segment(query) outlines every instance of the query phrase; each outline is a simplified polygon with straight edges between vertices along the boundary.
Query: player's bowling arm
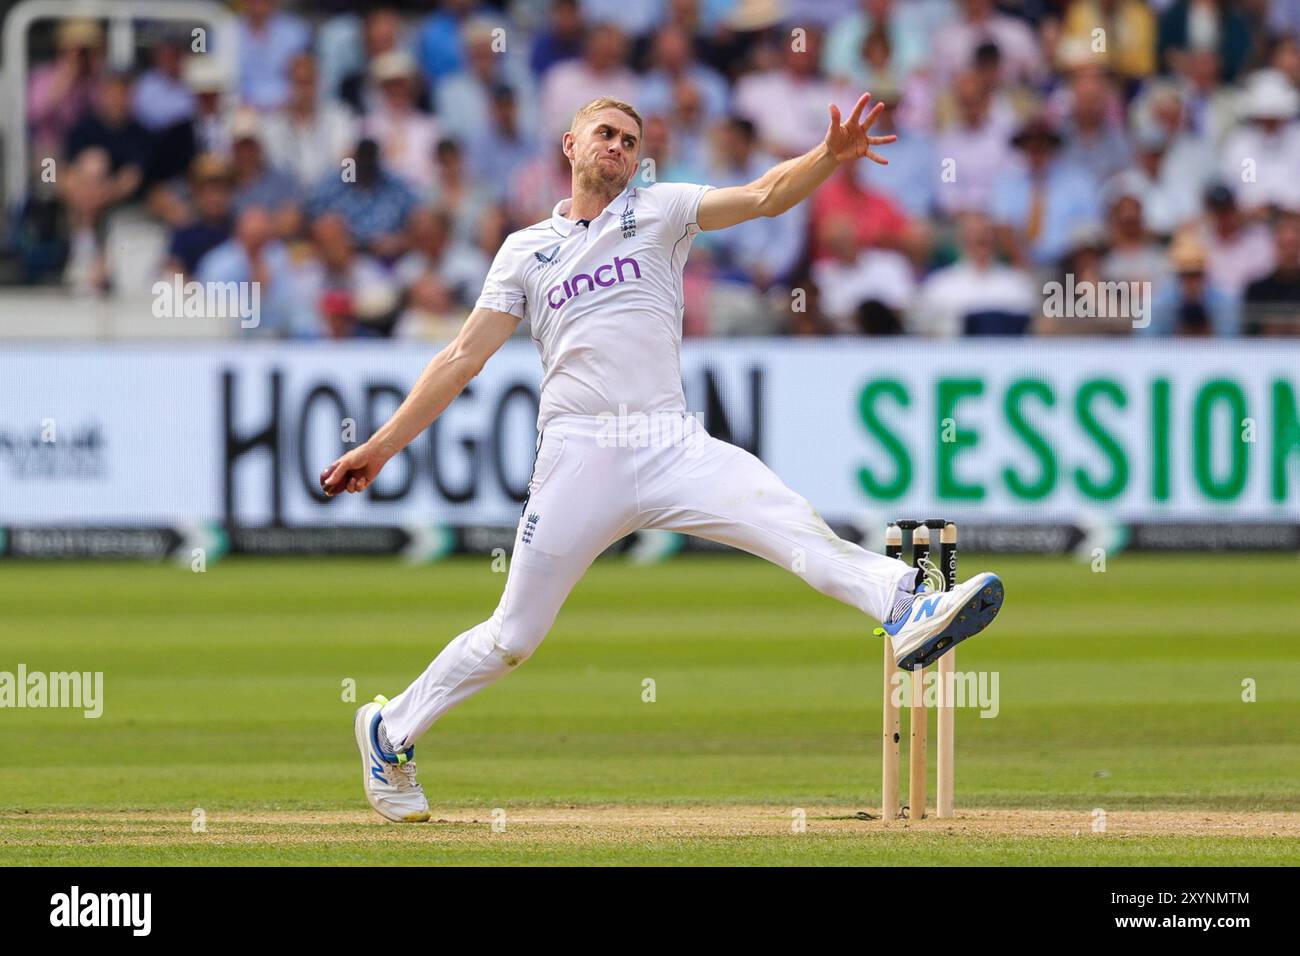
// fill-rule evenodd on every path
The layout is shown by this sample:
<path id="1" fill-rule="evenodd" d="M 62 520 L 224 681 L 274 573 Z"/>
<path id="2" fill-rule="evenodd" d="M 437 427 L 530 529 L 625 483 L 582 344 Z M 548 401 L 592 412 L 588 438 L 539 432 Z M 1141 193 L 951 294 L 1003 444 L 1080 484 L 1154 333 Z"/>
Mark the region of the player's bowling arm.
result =
<path id="1" fill-rule="evenodd" d="M 519 319 L 511 314 L 477 307 L 472 312 L 455 339 L 431 360 L 400 406 L 389 419 L 370 439 L 329 466 L 321 475 L 321 486 L 328 496 L 345 490 L 351 492 L 364 491 L 387 462 L 426 428 L 443 412 L 515 330 Z"/>
<path id="2" fill-rule="evenodd" d="M 459 394 L 515 331 L 520 319 L 510 314 L 483 308 L 475 308 L 454 340 L 431 360 L 399 408 L 370 440 L 391 457 L 403 448 L 434 421 Z"/>

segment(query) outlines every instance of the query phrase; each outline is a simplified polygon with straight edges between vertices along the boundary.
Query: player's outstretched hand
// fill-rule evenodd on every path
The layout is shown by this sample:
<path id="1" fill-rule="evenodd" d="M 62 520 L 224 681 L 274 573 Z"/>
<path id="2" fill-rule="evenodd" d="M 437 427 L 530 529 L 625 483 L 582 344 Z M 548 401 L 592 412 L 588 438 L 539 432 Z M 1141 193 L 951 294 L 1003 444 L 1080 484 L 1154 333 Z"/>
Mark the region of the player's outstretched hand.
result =
<path id="1" fill-rule="evenodd" d="M 329 466 L 321 473 L 320 482 L 322 489 L 327 496 L 332 496 L 342 491 L 353 493 L 364 491 L 373 481 L 386 462 L 386 457 L 366 443 L 342 456 Z"/>
<path id="2" fill-rule="evenodd" d="M 894 135 L 871 136 L 869 131 L 884 109 L 884 102 L 878 102 L 862 119 L 862 114 L 871 97 L 870 93 L 864 93 L 857 102 L 847 122 L 842 122 L 839 110 L 834 104 L 829 104 L 830 124 L 824 143 L 838 162 L 850 161 L 865 157 L 881 165 L 888 165 L 888 160 L 877 153 L 872 147 L 892 143 L 898 138 Z"/>

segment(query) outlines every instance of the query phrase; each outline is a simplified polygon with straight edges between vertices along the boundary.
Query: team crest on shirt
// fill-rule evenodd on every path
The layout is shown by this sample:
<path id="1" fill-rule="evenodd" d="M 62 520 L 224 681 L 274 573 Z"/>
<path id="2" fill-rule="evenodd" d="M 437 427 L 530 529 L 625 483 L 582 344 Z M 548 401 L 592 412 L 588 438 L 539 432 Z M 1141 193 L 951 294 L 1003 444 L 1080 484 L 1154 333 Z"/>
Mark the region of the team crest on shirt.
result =
<path id="1" fill-rule="evenodd" d="M 635 214 L 630 206 L 625 209 L 621 215 L 622 238 L 633 238 L 636 233 L 636 223 Z"/>
<path id="2" fill-rule="evenodd" d="M 521 539 L 521 543 L 526 544 L 531 543 L 539 518 L 538 513 L 530 513 L 527 517 Z"/>

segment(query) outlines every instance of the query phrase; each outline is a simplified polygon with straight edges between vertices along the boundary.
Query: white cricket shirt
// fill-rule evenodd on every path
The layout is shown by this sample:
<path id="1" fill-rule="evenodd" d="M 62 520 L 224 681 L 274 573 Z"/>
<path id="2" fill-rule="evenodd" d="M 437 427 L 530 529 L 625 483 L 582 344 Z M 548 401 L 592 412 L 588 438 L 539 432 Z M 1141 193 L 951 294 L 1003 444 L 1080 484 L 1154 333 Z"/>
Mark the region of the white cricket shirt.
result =
<path id="1" fill-rule="evenodd" d="M 713 187 L 688 184 L 658 183 L 648 187 L 629 186 L 586 226 L 564 217 L 573 201 L 561 200 L 549 220 L 510 234 L 497 253 L 476 305 L 528 320 L 544 366 L 538 422 L 539 431 L 556 414 L 617 415 L 622 405 L 628 413 L 685 412 L 680 369 L 683 301 L 682 272 L 693 237 L 698 233 L 697 210 L 703 194 Z"/>

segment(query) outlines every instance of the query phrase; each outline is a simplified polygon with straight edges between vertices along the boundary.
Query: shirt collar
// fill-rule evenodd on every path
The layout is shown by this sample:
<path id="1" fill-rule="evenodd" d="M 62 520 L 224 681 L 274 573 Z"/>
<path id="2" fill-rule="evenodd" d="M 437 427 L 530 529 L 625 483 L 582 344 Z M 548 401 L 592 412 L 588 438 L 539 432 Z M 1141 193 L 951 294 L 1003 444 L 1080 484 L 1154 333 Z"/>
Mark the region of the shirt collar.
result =
<path id="1" fill-rule="evenodd" d="M 567 237 L 577 225 L 577 221 L 567 218 L 566 214 L 572 207 L 572 197 L 560 200 L 554 207 L 551 222 L 554 229 L 561 235 Z M 620 210 L 626 205 L 626 199 L 635 188 L 634 183 L 630 180 L 628 184 L 620 194 L 612 199 L 602 212 L 591 221 L 593 225 L 601 218 L 616 208 Z"/>

